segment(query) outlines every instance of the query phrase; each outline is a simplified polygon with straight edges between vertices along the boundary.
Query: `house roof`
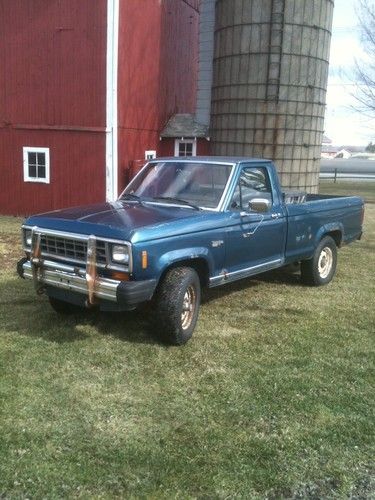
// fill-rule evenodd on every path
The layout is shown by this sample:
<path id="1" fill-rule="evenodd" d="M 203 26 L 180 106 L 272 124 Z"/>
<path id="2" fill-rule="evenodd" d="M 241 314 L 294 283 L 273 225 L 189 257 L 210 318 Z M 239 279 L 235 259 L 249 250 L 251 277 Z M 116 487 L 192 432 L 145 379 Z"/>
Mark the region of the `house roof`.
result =
<path id="1" fill-rule="evenodd" d="M 342 148 L 337 146 L 327 145 L 323 145 L 321 149 L 321 152 L 324 153 L 338 153 Z"/>
<path id="2" fill-rule="evenodd" d="M 161 137 L 171 137 L 175 138 L 184 137 L 208 137 L 208 126 L 198 123 L 195 119 L 194 115 L 186 113 L 184 114 L 176 114 L 171 117 L 167 123 L 165 127 L 160 134 Z"/>
<path id="3" fill-rule="evenodd" d="M 322 147 L 321 151 L 324 153 L 337 153 L 342 151 L 346 151 L 350 153 L 355 153 L 362 152 L 364 151 L 364 147 L 356 146 L 336 146 L 325 144 L 323 144 Z"/>
<path id="4" fill-rule="evenodd" d="M 344 145 L 340 147 L 340 149 L 344 149 L 353 153 L 360 153 L 365 151 L 365 147 L 363 146 L 352 146 Z"/>

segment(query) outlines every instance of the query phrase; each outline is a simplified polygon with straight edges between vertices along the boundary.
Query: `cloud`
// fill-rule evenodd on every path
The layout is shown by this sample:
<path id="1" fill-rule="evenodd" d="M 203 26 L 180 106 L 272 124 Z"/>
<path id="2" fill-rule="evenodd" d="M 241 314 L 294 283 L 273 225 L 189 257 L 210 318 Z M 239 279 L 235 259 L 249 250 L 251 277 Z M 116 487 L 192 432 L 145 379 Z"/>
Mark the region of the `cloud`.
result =
<path id="1" fill-rule="evenodd" d="M 331 46 L 330 61 L 331 69 L 344 68 L 351 69 L 354 65 L 356 60 L 366 58 L 366 54 L 363 49 L 357 37 L 350 33 L 344 35 L 336 36 L 333 34 Z"/>

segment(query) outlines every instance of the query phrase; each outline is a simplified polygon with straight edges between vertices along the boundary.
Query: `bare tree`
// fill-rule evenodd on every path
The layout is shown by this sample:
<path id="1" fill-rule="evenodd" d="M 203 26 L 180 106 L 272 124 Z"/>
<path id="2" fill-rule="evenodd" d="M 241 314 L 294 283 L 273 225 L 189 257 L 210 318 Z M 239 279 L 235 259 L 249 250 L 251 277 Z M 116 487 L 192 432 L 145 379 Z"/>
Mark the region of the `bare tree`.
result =
<path id="1" fill-rule="evenodd" d="M 356 79 L 354 96 L 358 103 L 358 109 L 372 117 L 375 116 L 375 4 L 373 0 L 359 0 L 358 16 L 361 33 L 362 46 L 367 56 L 365 59 L 355 61 L 355 75 Z"/>

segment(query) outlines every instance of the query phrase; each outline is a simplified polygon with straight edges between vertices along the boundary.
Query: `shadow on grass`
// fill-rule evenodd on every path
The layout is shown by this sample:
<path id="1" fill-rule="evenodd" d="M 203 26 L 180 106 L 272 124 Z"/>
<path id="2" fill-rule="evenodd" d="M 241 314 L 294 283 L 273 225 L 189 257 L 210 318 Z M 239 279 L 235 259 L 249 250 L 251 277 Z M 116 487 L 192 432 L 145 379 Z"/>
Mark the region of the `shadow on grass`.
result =
<path id="1" fill-rule="evenodd" d="M 148 320 L 149 312 L 145 313 L 145 308 L 125 313 L 111 313 L 101 312 L 95 309 L 89 310 L 83 309 L 79 313 L 68 315 L 58 314 L 52 309 L 45 295 L 37 296 L 34 292 L 32 282 L 20 280 L 15 275 L 14 279 L 0 282 L 0 329 L 5 332 L 33 337 L 56 343 L 65 343 L 79 341 L 88 341 L 94 334 L 109 335 L 128 342 L 151 344 L 161 343 L 153 333 L 152 328 Z"/>
<path id="2" fill-rule="evenodd" d="M 366 243 L 361 242 L 361 250 L 366 250 L 372 252 L 375 250 L 375 245 L 371 243 L 370 242 Z"/>
<path id="3" fill-rule="evenodd" d="M 31 282 L 21 281 L 17 277 L 0 283 L 0 318 L 2 329 L 6 331 L 16 332 L 22 335 L 37 337 L 49 342 L 64 343 L 89 340 L 95 333 L 112 336 L 126 342 L 142 344 L 153 344 L 166 345 L 163 341 L 159 339 L 153 328 L 152 319 L 154 312 L 152 303 L 145 304 L 135 311 L 119 313 L 102 312 L 96 309 L 89 310 L 83 309 L 78 313 L 67 315 L 57 314 L 51 307 L 46 296 L 39 297 L 34 293 Z M 252 278 L 245 279 L 217 288 L 206 290 L 203 295 L 203 303 L 228 298 L 233 294 L 250 288 L 256 288 L 262 283 L 288 284 L 294 286 L 301 286 L 299 277 L 293 274 L 278 270 Z"/>

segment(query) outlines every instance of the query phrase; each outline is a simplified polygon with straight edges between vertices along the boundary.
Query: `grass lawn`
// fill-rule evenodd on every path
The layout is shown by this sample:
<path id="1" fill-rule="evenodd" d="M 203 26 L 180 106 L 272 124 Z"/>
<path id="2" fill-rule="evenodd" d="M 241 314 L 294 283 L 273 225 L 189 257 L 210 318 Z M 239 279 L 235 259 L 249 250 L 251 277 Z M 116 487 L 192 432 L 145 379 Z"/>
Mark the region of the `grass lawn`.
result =
<path id="1" fill-rule="evenodd" d="M 320 193 L 325 194 L 348 195 L 352 194 L 361 196 L 365 199 L 366 203 L 375 203 L 375 182 L 371 180 L 358 181 L 346 180 L 335 183 L 331 180 L 322 180 L 320 184 Z"/>
<path id="2" fill-rule="evenodd" d="M 0 498 L 114 497 L 191 498 L 314 498 L 331 497 L 375 498 L 374 336 L 375 332 L 375 204 L 367 205 L 364 239 L 339 251 L 338 276 L 325 288 L 302 287 L 297 276 L 275 273 L 237 283 L 208 293 L 201 310 L 198 326 L 192 341 L 182 348 L 164 346 L 151 336 L 144 312 L 115 315 L 87 313 L 71 318 L 59 318 L 50 308 L 45 297 L 36 297 L 31 284 L 16 277 L 14 269 L 21 252 L 19 241 L 19 219 L 0 217 Z M 375 183 L 327 183 L 322 186 L 323 192 L 356 192 L 375 202 Z"/>

